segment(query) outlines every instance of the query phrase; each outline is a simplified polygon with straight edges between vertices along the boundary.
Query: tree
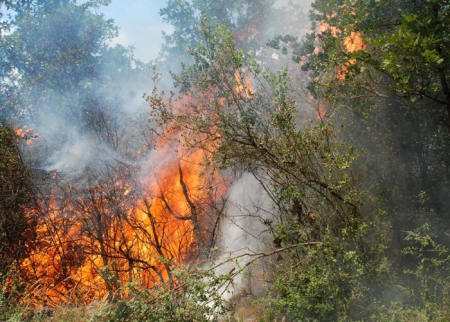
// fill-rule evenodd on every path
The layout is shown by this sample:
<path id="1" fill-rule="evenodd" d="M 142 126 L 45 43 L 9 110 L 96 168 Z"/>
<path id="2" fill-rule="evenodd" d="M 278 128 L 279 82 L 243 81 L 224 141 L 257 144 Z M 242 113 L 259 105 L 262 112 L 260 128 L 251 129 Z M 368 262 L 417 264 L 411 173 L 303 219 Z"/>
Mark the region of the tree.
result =
<path id="1" fill-rule="evenodd" d="M 394 91 L 400 96 L 414 100 L 421 97 L 428 99 L 432 102 L 447 108 L 448 76 L 449 64 L 446 49 L 449 41 L 445 26 L 449 23 L 448 6 L 446 1 L 422 1 L 405 4 L 400 1 L 332 1 L 314 1 L 311 17 L 313 24 L 313 32 L 308 35 L 301 46 L 290 38 L 277 38 L 289 43 L 296 49 L 296 61 L 304 60 L 303 68 L 311 71 L 315 74 L 334 73 L 330 77 L 320 78 L 322 82 L 333 82 L 340 72 L 344 72 L 347 77 L 370 73 L 372 68 L 384 74 L 390 80 L 384 84 L 386 89 Z M 345 71 L 341 68 L 346 65 Z"/>
<path id="2" fill-rule="evenodd" d="M 409 4 L 397 1 L 338 1 L 330 3 L 326 1 L 315 1 L 313 5 L 314 10 L 311 16 L 314 30 L 306 38 L 302 45 L 290 42 L 297 51 L 295 58 L 302 61 L 302 68 L 311 72 L 312 80 L 309 87 L 313 94 L 326 100 L 332 105 L 349 107 L 351 132 L 355 132 L 353 140 L 362 142 L 361 146 L 369 151 L 368 155 L 375 157 L 370 151 L 389 151 L 387 155 L 379 158 L 368 167 L 374 167 L 373 175 L 383 177 L 386 189 L 392 195 L 415 195 L 417 199 L 421 191 L 427 195 L 428 205 L 445 223 L 443 212 L 445 208 L 437 190 L 444 189 L 448 181 L 448 157 L 446 143 L 449 133 L 448 124 L 447 85 L 449 73 L 448 34 L 445 26 L 449 23 L 448 4 L 444 1 L 415 1 Z M 409 206 L 399 197 L 394 197 L 392 208 L 398 207 L 399 203 Z M 379 142 L 363 142 L 362 138 L 377 137 Z M 394 173 L 389 170 L 394 168 L 406 171 Z M 419 216 L 406 222 L 420 221 Z M 401 151 L 392 159 L 393 151 Z M 421 207 L 415 204 L 414 209 Z"/>
<path id="3" fill-rule="evenodd" d="M 91 13 L 88 5 L 78 6 L 68 1 L 56 2 L 30 2 L 31 8 L 24 12 L 19 4 L 17 15 L 14 25 L 15 29 L 12 33 L 5 35 L 1 38 L 4 71 L 2 76 L 3 88 L 15 88 L 12 99 L 4 108 L 8 114 L 15 113 L 30 113 L 56 99 L 61 106 L 68 106 L 75 117 L 82 110 L 74 108 L 86 92 L 86 86 L 81 83 L 87 79 L 98 78 L 101 72 L 100 67 L 101 59 L 107 49 L 105 41 L 115 36 L 116 30 L 111 21 L 105 21 L 102 16 Z M 14 110 L 20 106 L 20 111 Z"/>

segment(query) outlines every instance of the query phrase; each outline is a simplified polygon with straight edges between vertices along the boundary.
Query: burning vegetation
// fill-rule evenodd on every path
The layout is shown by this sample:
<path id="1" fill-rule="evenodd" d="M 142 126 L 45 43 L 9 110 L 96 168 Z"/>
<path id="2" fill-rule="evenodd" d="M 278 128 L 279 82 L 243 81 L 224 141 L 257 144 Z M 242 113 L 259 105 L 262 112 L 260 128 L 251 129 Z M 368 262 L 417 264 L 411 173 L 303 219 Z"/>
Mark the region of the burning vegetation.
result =
<path id="1" fill-rule="evenodd" d="M 167 289 L 173 289 L 179 284 L 172 274 L 172 269 L 193 263 L 202 258 L 201 254 L 214 242 L 213 226 L 219 215 L 214 216 L 214 206 L 223 198 L 226 186 L 216 175 L 208 175 L 202 165 L 204 156 L 201 150 L 189 154 L 174 153 L 173 158 L 158 161 L 159 153 L 149 157 L 145 175 L 136 167 L 122 166 L 118 171 L 110 172 L 108 177 L 96 182 L 92 188 L 77 188 L 64 182 L 63 175 L 56 173 L 47 179 L 48 189 L 34 209 L 27 210 L 27 216 L 38 218 L 36 225 L 36 245 L 17 263 L 30 288 L 32 306 L 54 306 L 69 302 L 84 305 L 96 300 L 112 297 L 121 285 L 139 280 L 143 288 L 150 288 L 156 284 L 166 285 Z M 161 153 L 171 153 L 163 149 Z"/>
<path id="2" fill-rule="evenodd" d="M 450 263 L 450 231 L 448 217 L 450 185 L 450 102 L 449 3 L 439 0 L 407 4 L 403 1 L 313 1 L 308 25 L 301 1 L 168 1 L 160 13 L 174 28 L 171 34 L 164 34 L 164 46 L 158 59 L 148 64 L 135 59 L 131 50 L 110 43 L 118 30 L 97 11 L 104 1 L 1 1 L 1 42 L 0 158 L 0 320 L 73 320 L 75 316 L 102 321 L 208 321 L 253 318 L 269 321 L 352 320 L 449 321 Z"/>

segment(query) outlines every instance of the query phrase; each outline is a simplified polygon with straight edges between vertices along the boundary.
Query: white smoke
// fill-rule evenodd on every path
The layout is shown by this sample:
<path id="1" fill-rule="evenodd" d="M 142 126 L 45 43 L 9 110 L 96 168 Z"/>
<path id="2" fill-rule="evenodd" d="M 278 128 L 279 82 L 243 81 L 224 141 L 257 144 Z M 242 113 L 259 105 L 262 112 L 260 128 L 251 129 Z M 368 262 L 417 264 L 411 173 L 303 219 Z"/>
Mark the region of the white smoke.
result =
<path id="1" fill-rule="evenodd" d="M 251 262 L 255 255 L 267 251 L 268 249 L 267 241 L 269 236 L 268 226 L 264 223 L 273 219 L 273 203 L 269 196 L 263 187 L 253 174 L 246 172 L 231 186 L 228 196 L 228 204 L 225 215 L 222 222 L 219 243 L 219 247 L 220 255 L 216 262 L 218 264 L 224 262 L 224 264 L 217 267 L 216 272 L 217 275 L 238 271 Z M 252 288 L 258 283 L 251 265 L 245 270 L 236 276 L 233 282 L 233 286 L 228 288 L 224 293 L 223 298 L 228 300 L 239 292 L 253 293 Z"/>

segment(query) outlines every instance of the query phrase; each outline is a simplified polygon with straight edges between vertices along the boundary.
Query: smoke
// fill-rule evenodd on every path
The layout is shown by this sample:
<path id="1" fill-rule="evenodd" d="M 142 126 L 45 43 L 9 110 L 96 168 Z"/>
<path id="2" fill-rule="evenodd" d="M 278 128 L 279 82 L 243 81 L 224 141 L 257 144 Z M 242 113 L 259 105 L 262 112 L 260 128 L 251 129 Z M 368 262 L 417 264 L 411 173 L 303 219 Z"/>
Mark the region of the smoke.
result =
<path id="1" fill-rule="evenodd" d="M 216 269 L 216 274 L 223 274 L 238 271 L 248 265 L 249 267 L 235 277 L 233 282 L 233 286 L 224 292 L 224 299 L 228 300 L 233 296 L 242 291 L 248 294 L 254 294 L 258 288 L 261 288 L 262 266 L 258 268 L 256 264 L 261 264 L 260 260 L 253 265 L 250 265 L 255 255 L 269 250 L 268 240 L 270 232 L 265 222 L 274 220 L 273 211 L 273 203 L 269 196 L 263 187 L 253 174 L 246 172 L 230 187 L 228 195 L 228 204 L 222 222 L 220 236 L 218 240 L 220 257 L 215 261 L 218 263 L 226 262 Z"/>
<path id="2" fill-rule="evenodd" d="M 172 164 L 179 159 L 179 155 L 176 148 L 173 144 L 168 143 L 161 148 L 157 149 L 153 149 L 145 156 L 139 161 L 140 167 L 140 173 L 139 175 L 140 181 L 144 187 L 151 187 L 155 185 L 154 181 L 160 179 L 159 176 L 162 176 L 164 173 L 161 169 L 170 164 Z"/>
<path id="3" fill-rule="evenodd" d="M 58 171 L 58 172 L 82 175 L 84 168 L 88 166 L 94 162 L 95 152 L 92 142 L 89 138 L 83 138 L 76 136 L 67 140 L 60 149 L 58 149 L 51 154 L 47 160 L 48 166 L 43 169 L 49 171 Z M 101 151 L 99 154 L 102 155 L 102 152 L 100 148 L 96 151 Z"/>
<path id="4" fill-rule="evenodd" d="M 34 90 L 23 98 L 24 106 L 31 106 L 28 117 L 22 119 L 19 126 L 25 126 L 32 129 L 36 138 L 31 145 L 24 147 L 26 152 L 35 168 L 50 171 L 55 171 L 64 176 L 77 180 L 91 170 L 95 169 L 98 174 L 102 167 L 119 163 L 137 164 L 143 160 L 151 147 L 152 137 L 148 113 L 148 106 L 141 94 L 148 90 L 150 78 L 143 74 L 148 68 L 136 69 L 131 66 L 132 60 L 128 60 L 124 65 L 118 66 L 114 64 L 102 66 L 96 78 L 88 77 L 80 81 L 79 87 L 68 91 L 59 91 L 47 88 Z"/>
<path id="5" fill-rule="evenodd" d="M 65 176 L 69 176 L 75 179 L 85 175 L 87 170 L 117 163 L 137 163 L 138 149 L 146 147 L 146 138 L 140 136 L 149 134 L 138 130 L 148 126 L 148 117 L 144 109 L 140 106 L 145 104 L 128 100 L 128 104 L 118 106 L 106 104 L 92 109 L 85 113 L 84 117 L 78 118 L 73 117 L 72 113 L 65 113 L 60 111 L 61 107 L 48 106 L 42 107 L 40 112 L 35 115 L 33 122 L 23 122 L 23 126 L 31 127 L 37 138 L 30 146 L 26 147 L 27 151 L 36 167 L 49 171 L 55 171 Z M 103 96 L 99 99 L 106 102 L 115 101 L 116 97 Z"/>
<path id="6" fill-rule="evenodd" d="M 226 215 L 222 223 L 222 231 L 226 232 L 225 237 L 221 242 L 222 251 L 229 254 L 249 252 L 252 253 L 260 251 L 267 231 L 267 226 L 262 223 L 265 220 L 272 219 L 271 211 L 273 205 L 267 193 L 252 173 L 245 172 L 231 187 L 228 196 L 228 206 L 226 210 Z"/>

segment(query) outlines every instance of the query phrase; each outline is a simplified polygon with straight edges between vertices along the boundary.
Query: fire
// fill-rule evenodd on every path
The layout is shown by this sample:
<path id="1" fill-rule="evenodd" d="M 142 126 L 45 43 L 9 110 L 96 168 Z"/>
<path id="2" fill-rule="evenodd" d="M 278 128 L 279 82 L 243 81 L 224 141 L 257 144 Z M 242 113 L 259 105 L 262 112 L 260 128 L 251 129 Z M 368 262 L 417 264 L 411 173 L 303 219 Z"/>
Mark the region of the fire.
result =
<path id="1" fill-rule="evenodd" d="M 356 32 L 352 31 L 349 36 L 348 36 L 343 40 L 343 44 L 345 47 L 347 53 L 352 53 L 357 51 L 366 49 L 366 45 L 363 40 L 360 32 Z M 357 63 L 356 59 L 352 58 L 344 65 L 338 68 L 337 71 L 336 78 L 341 81 L 345 80 L 346 76 L 348 72 L 348 67 Z"/>
<path id="2" fill-rule="evenodd" d="M 33 129 L 29 128 L 26 126 L 25 126 L 22 128 L 15 127 L 14 130 L 15 135 L 19 138 L 24 139 L 27 145 L 32 143 L 32 140 L 38 137 L 35 135 Z"/>
<path id="3" fill-rule="evenodd" d="M 349 36 L 348 36 L 344 39 L 343 44 L 345 47 L 347 52 L 350 53 L 366 49 L 366 45 L 363 40 L 360 31 L 356 31 L 358 32 L 352 31 Z"/>
<path id="4" fill-rule="evenodd" d="M 174 146 L 166 144 L 163 149 L 153 155 L 148 161 L 149 168 L 139 170 L 146 172 L 145 178 L 136 180 L 130 179 L 131 168 L 125 168 L 109 181 L 99 183 L 93 188 L 77 190 L 69 185 L 58 192 L 56 184 L 50 193 L 51 199 L 41 201 L 36 246 L 20 264 L 22 270 L 31 288 L 31 306 L 54 306 L 65 302 L 85 304 L 108 296 L 112 297 L 120 284 L 138 280 L 145 287 L 151 287 L 156 283 L 162 283 L 170 288 L 177 284 L 171 273 L 174 267 L 196 260 L 202 250 L 208 243 L 208 219 L 206 215 L 212 202 L 224 195 L 226 186 L 217 181 L 212 189 L 211 182 L 217 179 L 214 175 L 206 175 L 202 162 L 206 156 L 204 150 L 188 151 L 176 145 L 177 153 L 173 154 Z"/>
<path id="5" fill-rule="evenodd" d="M 239 94 L 244 94 L 244 95 L 247 99 L 251 99 L 253 97 L 254 93 L 254 92 L 250 78 L 243 76 L 242 73 L 236 70 L 234 74 L 234 76 L 236 84 L 236 92 Z"/>
<path id="6" fill-rule="evenodd" d="M 344 38 L 341 42 L 345 49 L 345 53 L 352 53 L 356 52 L 360 50 L 365 50 L 367 47 L 360 32 L 358 31 L 351 31 L 349 35 Z M 337 67 L 336 74 L 336 78 L 341 81 L 345 80 L 346 76 L 348 72 L 348 67 L 356 64 L 357 62 L 355 58 L 350 59 L 342 66 Z M 338 37 L 342 34 L 342 30 L 334 26 L 330 26 L 326 21 L 322 21 L 319 27 L 319 33 L 323 33 L 329 31 L 333 37 Z M 336 17 L 337 13 L 332 14 L 327 16 L 327 20 Z M 320 50 L 320 47 L 316 47 L 314 52 L 317 54 Z M 342 4 L 341 8 L 345 7 Z M 350 10 L 352 8 L 347 8 Z"/>
<path id="7" fill-rule="evenodd" d="M 167 124 L 164 135 L 156 143 L 158 150 L 152 152 L 145 166 L 118 165 L 109 178 L 95 178 L 95 185 L 79 186 L 64 185 L 58 173 L 49 174 L 50 187 L 40 200 L 36 243 L 19 265 L 31 289 L 30 307 L 45 305 L 54 306 L 64 303 L 85 304 L 108 297 L 114 297 L 119 287 L 127 282 L 138 281 L 144 287 L 150 288 L 157 283 L 173 289 L 178 284 L 171 272 L 178 266 L 193 264 L 211 243 L 211 233 L 216 225 L 215 205 L 226 193 L 227 185 L 217 172 L 207 170 L 206 165 L 222 141 L 211 114 L 211 123 L 205 136 L 197 135 L 192 142 Z M 207 88 L 202 90 L 203 100 L 187 96 L 177 102 L 172 111 L 182 114 L 192 111 L 201 116 L 209 108 L 208 104 L 216 97 L 214 89 Z M 250 100 L 255 95 L 251 80 L 241 71 L 236 71 L 230 78 L 233 94 L 241 100 Z M 227 97 L 221 97 L 216 108 L 234 108 Z M 195 147 L 200 141 L 201 149 Z M 163 121 L 169 124 L 171 119 Z"/>

